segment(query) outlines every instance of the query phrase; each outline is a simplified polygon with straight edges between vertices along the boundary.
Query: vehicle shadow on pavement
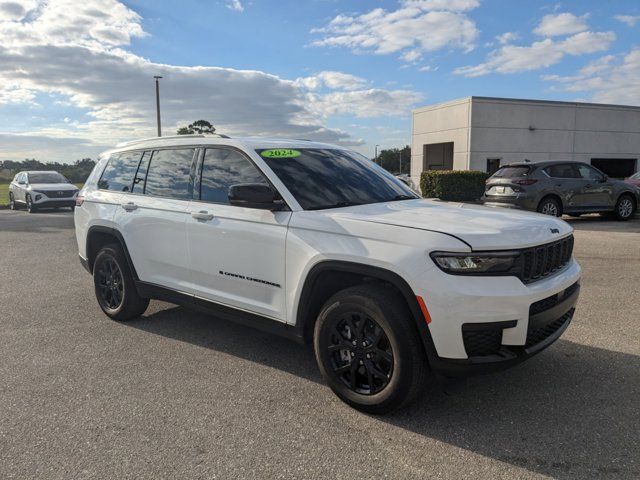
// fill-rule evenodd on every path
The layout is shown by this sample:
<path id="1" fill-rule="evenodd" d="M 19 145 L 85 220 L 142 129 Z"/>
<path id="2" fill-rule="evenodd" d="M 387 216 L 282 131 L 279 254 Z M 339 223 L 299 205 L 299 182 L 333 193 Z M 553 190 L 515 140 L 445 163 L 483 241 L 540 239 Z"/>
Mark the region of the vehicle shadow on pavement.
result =
<path id="1" fill-rule="evenodd" d="M 559 478 L 640 478 L 640 411 L 638 407 L 640 395 L 640 356 L 591 347 L 561 339 L 552 347 L 526 363 L 506 372 L 472 378 L 452 393 L 447 393 L 441 388 L 434 388 L 425 394 L 421 402 L 409 408 L 387 416 L 369 417 L 375 429 L 375 422 L 380 421 L 537 473 Z M 181 307 L 174 307 L 154 313 L 127 325 L 144 331 L 218 351 L 290 373 L 315 382 L 324 383 L 315 364 L 312 348 L 280 337 L 190 311 Z"/>

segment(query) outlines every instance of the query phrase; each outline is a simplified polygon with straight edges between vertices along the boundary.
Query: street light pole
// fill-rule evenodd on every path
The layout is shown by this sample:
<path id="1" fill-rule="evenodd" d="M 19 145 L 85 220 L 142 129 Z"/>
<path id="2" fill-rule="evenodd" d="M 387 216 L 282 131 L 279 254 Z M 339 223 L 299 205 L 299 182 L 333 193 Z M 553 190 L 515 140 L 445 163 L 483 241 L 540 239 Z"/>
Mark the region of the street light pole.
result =
<path id="1" fill-rule="evenodd" d="M 375 145 L 375 154 L 374 163 L 378 164 L 377 163 L 378 159 L 378 147 L 381 145 Z"/>
<path id="2" fill-rule="evenodd" d="M 157 136 L 161 138 L 161 125 L 160 108 L 159 85 L 159 79 L 160 79 L 164 78 L 161 76 L 154 76 L 156 89 L 156 99 L 157 121 Z"/>
<path id="3" fill-rule="evenodd" d="M 402 150 L 399 150 L 399 174 L 402 174 Z"/>

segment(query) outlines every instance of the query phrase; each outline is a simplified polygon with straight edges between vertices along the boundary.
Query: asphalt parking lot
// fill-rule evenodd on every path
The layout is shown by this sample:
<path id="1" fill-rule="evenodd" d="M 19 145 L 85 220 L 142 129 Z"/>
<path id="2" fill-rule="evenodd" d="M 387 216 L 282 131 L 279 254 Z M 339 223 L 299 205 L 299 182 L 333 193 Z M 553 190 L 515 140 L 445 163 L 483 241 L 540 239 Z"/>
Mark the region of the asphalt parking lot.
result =
<path id="1" fill-rule="evenodd" d="M 545 352 L 511 371 L 472 379 L 450 390 L 435 389 L 413 408 L 385 417 L 366 416 L 342 404 L 323 383 L 309 347 L 160 302 L 152 302 L 143 319 L 120 325 L 105 318 L 94 299 L 91 278 L 78 263 L 71 212 L 37 213 L 0 211 L 0 478 L 220 478 L 412 478 L 640 478 L 640 218 L 624 224 L 590 216 L 570 221 L 576 229 L 576 256 L 584 268 L 582 295 L 574 321 L 561 340 Z"/>

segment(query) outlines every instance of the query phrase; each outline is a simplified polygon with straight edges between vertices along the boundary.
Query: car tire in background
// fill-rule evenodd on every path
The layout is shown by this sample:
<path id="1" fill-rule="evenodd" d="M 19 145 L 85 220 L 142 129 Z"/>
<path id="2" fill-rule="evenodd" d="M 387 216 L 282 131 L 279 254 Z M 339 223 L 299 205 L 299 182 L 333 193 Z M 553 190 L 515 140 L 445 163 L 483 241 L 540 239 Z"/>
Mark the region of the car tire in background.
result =
<path id="1" fill-rule="evenodd" d="M 330 297 L 320 311 L 314 330 L 314 350 L 321 373 L 330 387 L 339 398 L 354 408 L 369 413 L 382 414 L 406 405 L 416 399 L 429 377 L 428 363 L 412 315 L 403 299 L 389 288 L 372 285 L 361 285 L 344 289 Z"/>
<path id="2" fill-rule="evenodd" d="M 30 194 L 27 194 L 26 197 L 26 208 L 28 213 L 33 213 L 37 212 L 37 208 L 33 205 L 33 202 Z"/>
<path id="3" fill-rule="evenodd" d="M 141 316 L 149 305 L 149 299 L 142 298 L 138 294 L 132 274 L 121 246 L 115 243 L 107 245 L 101 249 L 97 255 L 93 265 L 93 273 L 96 298 L 103 312 L 113 320 L 126 321 Z"/>
<path id="4" fill-rule="evenodd" d="M 556 198 L 551 196 L 547 196 L 542 199 L 539 204 L 537 208 L 537 212 L 547 215 L 558 217 L 562 216 L 562 207 L 560 203 Z"/>
<path id="5" fill-rule="evenodd" d="M 13 193 L 10 192 L 9 195 L 9 208 L 12 210 L 16 210 L 17 208 L 13 194 Z"/>
<path id="6" fill-rule="evenodd" d="M 635 214 L 637 207 L 636 203 L 633 197 L 629 194 L 622 194 L 618 199 L 615 206 L 614 215 L 616 219 L 622 221 L 626 221 L 633 217 Z"/>

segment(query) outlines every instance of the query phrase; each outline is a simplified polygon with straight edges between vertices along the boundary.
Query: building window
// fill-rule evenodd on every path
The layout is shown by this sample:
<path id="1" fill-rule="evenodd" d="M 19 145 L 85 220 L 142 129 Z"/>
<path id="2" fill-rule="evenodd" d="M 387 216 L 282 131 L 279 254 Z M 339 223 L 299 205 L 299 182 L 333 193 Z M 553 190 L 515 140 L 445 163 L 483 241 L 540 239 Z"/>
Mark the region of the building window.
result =
<path id="1" fill-rule="evenodd" d="M 613 158 L 591 158 L 591 165 L 595 167 L 607 175 L 614 178 L 625 178 L 635 173 L 637 166 L 637 159 L 633 159 L 625 158 L 627 159 Z"/>
<path id="2" fill-rule="evenodd" d="M 501 159 L 499 158 L 487 158 L 486 167 L 486 171 L 491 175 L 495 173 L 499 168 Z"/>

